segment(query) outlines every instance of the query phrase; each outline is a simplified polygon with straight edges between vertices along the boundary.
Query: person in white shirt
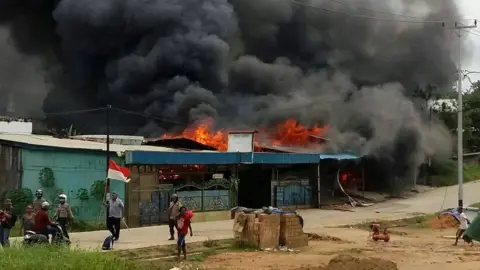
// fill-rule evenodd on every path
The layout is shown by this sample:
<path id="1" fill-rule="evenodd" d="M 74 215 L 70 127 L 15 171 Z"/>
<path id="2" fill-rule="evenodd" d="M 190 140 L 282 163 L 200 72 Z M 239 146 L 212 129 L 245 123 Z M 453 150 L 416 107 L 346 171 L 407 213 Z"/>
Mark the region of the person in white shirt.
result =
<path id="1" fill-rule="evenodd" d="M 455 244 L 454 243 L 455 247 L 458 243 L 458 241 L 463 235 L 467 229 L 470 222 L 470 221 L 467 216 L 463 211 L 463 209 L 462 207 L 458 207 L 457 210 L 459 214 L 459 218 L 460 224 L 458 231 L 457 229 Z"/>

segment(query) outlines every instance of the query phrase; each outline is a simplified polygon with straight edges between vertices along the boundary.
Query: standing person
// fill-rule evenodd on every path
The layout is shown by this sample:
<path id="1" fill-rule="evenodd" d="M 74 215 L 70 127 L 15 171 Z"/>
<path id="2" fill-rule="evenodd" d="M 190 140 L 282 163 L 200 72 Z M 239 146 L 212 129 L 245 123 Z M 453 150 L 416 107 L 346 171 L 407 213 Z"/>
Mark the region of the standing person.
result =
<path id="1" fill-rule="evenodd" d="M 60 194 L 59 197 L 59 204 L 55 212 L 54 219 L 57 220 L 61 227 L 64 233 L 65 237 L 69 238 L 69 235 L 67 229 L 68 223 L 73 220 L 73 214 L 71 208 L 68 203 L 66 203 L 67 196 L 64 194 Z"/>
<path id="2" fill-rule="evenodd" d="M 174 194 L 171 196 L 171 200 L 168 211 L 169 220 L 169 224 L 170 236 L 169 240 L 174 240 L 174 233 L 175 233 L 174 229 L 176 226 L 176 220 L 180 212 L 180 209 L 182 206 L 178 198 L 178 194 Z"/>
<path id="3" fill-rule="evenodd" d="M 191 225 L 191 217 L 190 215 L 186 213 L 186 208 L 183 206 L 181 206 L 179 212 L 180 212 L 176 220 L 176 225 L 178 233 L 177 245 L 178 249 L 178 259 L 179 257 L 180 259 L 181 251 L 183 251 L 184 258 L 186 261 L 187 257 L 187 252 L 185 239 L 188 232 L 190 229 L 190 236 L 193 236 L 193 231 Z"/>
<path id="4" fill-rule="evenodd" d="M 40 210 L 41 210 L 43 202 L 47 202 L 46 201 L 43 197 L 43 191 L 40 189 L 38 189 L 35 194 L 36 198 L 33 203 L 33 207 L 34 213 L 36 213 Z"/>
<path id="5" fill-rule="evenodd" d="M 463 209 L 462 207 L 458 207 L 457 210 L 459 214 L 460 218 L 460 225 L 458 231 L 457 229 L 456 237 L 454 245 L 456 246 L 458 244 L 458 240 L 460 239 L 467 229 L 470 222 L 470 221 L 467 216 L 463 211 Z"/>
<path id="6" fill-rule="evenodd" d="M 17 216 L 14 212 L 12 203 L 10 199 L 6 199 L 4 204 L 4 208 L 3 213 L 0 217 L 0 242 L 3 247 L 8 247 L 10 246 L 9 239 L 10 232 L 13 227 L 14 227 L 17 220 Z"/>
<path id="7" fill-rule="evenodd" d="M 24 216 L 22 217 L 21 224 L 21 231 L 25 236 L 25 232 L 28 231 L 35 231 L 35 213 L 33 213 L 33 207 L 30 205 L 29 204 L 26 208 L 26 210 Z"/>
<path id="8" fill-rule="evenodd" d="M 117 241 L 119 240 L 120 232 L 120 224 L 123 217 L 124 205 L 122 201 L 118 198 L 118 194 L 114 191 L 111 195 L 111 199 L 108 202 L 108 212 L 107 227 L 114 237 L 114 240 Z"/>

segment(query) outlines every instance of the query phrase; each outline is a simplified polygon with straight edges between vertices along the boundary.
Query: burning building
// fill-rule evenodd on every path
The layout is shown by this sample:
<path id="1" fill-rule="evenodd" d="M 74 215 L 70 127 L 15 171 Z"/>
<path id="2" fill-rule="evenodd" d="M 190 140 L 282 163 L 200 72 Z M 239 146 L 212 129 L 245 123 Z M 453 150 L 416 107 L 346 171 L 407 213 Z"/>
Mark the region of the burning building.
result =
<path id="1" fill-rule="evenodd" d="M 15 110 L 17 114 L 41 111 L 48 113 L 100 107 L 107 104 L 137 113 L 111 112 L 111 132 L 115 134 L 134 134 L 149 137 L 159 137 L 166 133 L 172 144 L 176 135 L 191 138 L 197 134 L 176 132 L 210 117 L 217 131 L 223 128 L 259 130 L 259 147 L 285 151 L 284 141 L 290 142 L 287 148 L 311 149 L 315 144 L 298 147 L 306 141 L 304 135 L 280 137 L 259 128 L 274 129 L 280 123 L 293 123 L 292 118 L 314 129 L 316 123 L 322 132 L 308 134 L 309 139 L 331 138 L 321 146 L 327 153 L 342 153 L 350 150 L 373 158 L 372 168 L 386 173 L 377 182 L 386 183 L 395 178 L 405 187 L 427 156 L 449 155 L 451 140 L 449 131 L 435 119 L 430 123 L 419 105 L 413 90 L 431 85 L 450 88 L 456 68 L 451 56 L 452 39 L 448 30 L 451 19 L 460 17 L 455 1 L 393 0 L 380 7 L 378 1 L 366 0 L 358 4 L 321 0 L 280 1 L 276 0 L 204 0 L 98 1 L 54 0 L 34 1 L 4 0 L 0 3 L 0 59 L 12 59 L 0 63 L 11 75 L 0 76 L 0 94 L 16 93 Z M 82 114 L 47 114 L 48 125 L 60 127 L 74 126 L 83 134 L 105 134 L 103 114 L 86 113 Z M 215 141 L 215 149 L 225 148 L 225 135 L 215 133 L 210 139 Z M 211 143 L 202 139 L 201 144 Z"/>
<path id="2" fill-rule="evenodd" d="M 170 147 L 183 150 L 183 152 L 169 153 L 129 152 L 126 156 L 126 163 L 132 167 L 132 180 L 128 186 L 130 220 L 139 220 L 141 225 L 168 221 L 165 210 L 168 205 L 168 199 L 173 192 L 177 193 L 183 204 L 197 212 L 224 212 L 234 206 L 258 208 L 265 206 L 286 207 L 318 207 L 321 203 L 321 197 L 330 196 L 335 187 L 336 175 L 341 168 L 340 163 L 344 165 L 351 163 L 356 164 L 359 157 L 353 154 L 319 154 L 330 139 L 323 137 L 323 133 L 328 127 L 315 126 L 308 128 L 299 124 L 293 118 L 273 128 L 256 131 L 213 130 L 211 120 L 203 121 L 180 132 L 172 134 L 164 134 L 161 138 L 145 140 L 147 145 Z M 343 186 L 353 178 L 348 174 L 346 179 L 342 178 Z M 161 208 L 148 214 L 147 208 L 154 205 L 154 209 Z"/>

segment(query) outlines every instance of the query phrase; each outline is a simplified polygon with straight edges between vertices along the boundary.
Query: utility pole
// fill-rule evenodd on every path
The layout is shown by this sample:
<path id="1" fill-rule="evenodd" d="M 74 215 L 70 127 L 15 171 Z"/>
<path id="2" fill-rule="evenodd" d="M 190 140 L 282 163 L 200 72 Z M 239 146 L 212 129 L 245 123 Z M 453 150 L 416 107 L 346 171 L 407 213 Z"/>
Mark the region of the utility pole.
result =
<path id="1" fill-rule="evenodd" d="M 464 25 L 458 22 L 455 22 L 455 29 L 459 31 L 456 33 L 459 39 L 458 50 L 458 60 L 457 73 L 458 77 L 457 86 L 458 95 L 457 108 L 458 119 L 457 134 L 457 150 L 458 172 L 458 206 L 463 208 L 463 96 L 462 81 L 463 79 L 461 66 L 462 50 L 462 45 L 461 40 L 462 34 L 462 30 L 476 28 L 477 26 L 477 21 L 475 20 L 473 25 Z"/>
<path id="2" fill-rule="evenodd" d="M 110 200 L 110 179 L 108 178 L 108 174 L 110 159 L 110 113 L 111 105 L 107 105 L 106 108 L 106 137 L 106 173 L 105 194 L 105 198 L 106 200 Z M 109 207 L 107 205 L 106 207 L 106 222 L 108 222 L 109 211 Z"/>

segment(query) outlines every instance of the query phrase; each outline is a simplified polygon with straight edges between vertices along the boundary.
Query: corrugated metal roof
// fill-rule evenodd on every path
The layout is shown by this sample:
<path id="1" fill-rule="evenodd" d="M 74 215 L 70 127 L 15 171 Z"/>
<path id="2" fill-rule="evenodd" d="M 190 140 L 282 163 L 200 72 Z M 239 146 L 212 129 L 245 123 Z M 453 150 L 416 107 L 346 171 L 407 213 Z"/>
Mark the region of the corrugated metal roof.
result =
<path id="1" fill-rule="evenodd" d="M 87 141 L 83 140 L 67 139 L 54 138 L 53 136 L 18 134 L 0 134 L 0 141 L 5 141 L 33 146 L 73 149 L 82 149 L 91 150 L 106 151 L 106 144 L 104 143 Z M 160 147 L 143 145 L 128 145 L 110 144 L 110 151 L 114 152 L 137 151 L 162 152 L 181 152 L 178 150 L 164 147 Z"/>
<path id="2" fill-rule="evenodd" d="M 161 152 L 149 152 L 127 151 L 125 155 L 127 164 L 141 164 L 145 165 L 154 164 L 174 164 L 197 165 L 220 164 L 295 164 L 317 164 L 323 159 L 335 159 L 339 160 L 352 159 L 357 159 L 361 157 L 351 154 L 321 154 L 299 153 L 264 153 L 260 152 L 252 154 L 253 153 L 225 152 L 179 152 L 175 153 Z"/>
<path id="3" fill-rule="evenodd" d="M 140 136 L 136 136 L 114 135 L 110 135 L 109 137 L 110 139 L 110 143 L 112 144 L 129 145 L 142 145 L 144 141 L 144 137 Z M 106 141 L 106 135 L 76 135 L 78 136 L 73 136 L 70 138 L 81 140 L 96 142 L 105 143 Z"/>

